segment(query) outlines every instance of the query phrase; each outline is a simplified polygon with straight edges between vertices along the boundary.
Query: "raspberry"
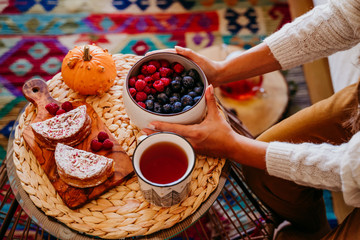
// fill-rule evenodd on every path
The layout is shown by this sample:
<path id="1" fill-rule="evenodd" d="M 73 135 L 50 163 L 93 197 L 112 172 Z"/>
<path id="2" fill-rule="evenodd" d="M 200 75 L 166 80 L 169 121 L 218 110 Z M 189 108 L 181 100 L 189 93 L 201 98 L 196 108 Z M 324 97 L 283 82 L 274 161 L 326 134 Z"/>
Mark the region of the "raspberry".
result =
<path id="1" fill-rule="evenodd" d="M 140 70 L 142 74 L 147 75 L 148 73 L 147 69 L 147 65 L 142 65 L 141 68 L 141 70 Z"/>
<path id="2" fill-rule="evenodd" d="M 168 78 L 162 77 L 164 78 L 162 78 L 159 80 L 163 82 L 165 87 L 169 85 L 171 80 Z"/>
<path id="3" fill-rule="evenodd" d="M 170 77 L 172 75 L 173 71 L 172 69 L 164 67 L 161 67 L 159 70 L 161 78 L 162 77 Z"/>
<path id="4" fill-rule="evenodd" d="M 99 142 L 104 142 L 107 138 L 108 140 L 109 136 L 106 132 L 102 131 L 99 132 L 97 137 Z"/>
<path id="5" fill-rule="evenodd" d="M 62 114 L 66 112 L 64 109 L 59 109 L 56 113 L 56 115 L 58 115 Z"/>
<path id="6" fill-rule="evenodd" d="M 144 79 L 145 77 L 145 76 L 141 74 L 137 76 L 137 79 Z"/>
<path id="7" fill-rule="evenodd" d="M 135 96 L 137 92 L 135 88 L 130 88 L 129 91 L 132 97 L 136 97 Z"/>
<path id="8" fill-rule="evenodd" d="M 144 102 L 147 98 L 147 94 L 144 92 L 138 92 L 136 95 L 136 99 L 134 99 L 138 102 Z"/>
<path id="9" fill-rule="evenodd" d="M 143 90 L 146 94 L 150 94 L 151 90 L 149 86 L 145 86 L 144 90 Z"/>
<path id="10" fill-rule="evenodd" d="M 61 108 L 65 110 L 67 112 L 73 110 L 73 106 L 71 102 L 67 101 L 63 103 L 62 102 Z"/>
<path id="11" fill-rule="evenodd" d="M 169 67 L 170 65 L 169 61 L 165 60 L 161 60 L 159 61 L 162 68 L 163 67 Z"/>
<path id="12" fill-rule="evenodd" d="M 153 81 L 154 81 L 152 77 L 150 76 L 146 76 L 148 77 L 145 77 L 144 81 L 145 81 L 147 85 L 152 85 Z"/>
<path id="13" fill-rule="evenodd" d="M 163 82 L 159 80 L 158 80 L 154 82 L 153 86 L 158 92 L 162 92 L 164 91 L 164 87 L 165 87 Z"/>
<path id="14" fill-rule="evenodd" d="M 60 107 L 55 103 L 50 103 L 45 106 L 45 107 L 48 112 L 53 115 L 56 115 L 57 110 L 58 111 Z"/>
<path id="15" fill-rule="evenodd" d="M 148 65 L 147 68 L 147 72 L 148 74 L 152 74 L 156 72 L 157 69 L 156 68 L 154 65 Z"/>
<path id="16" fill-rule="evenodd" d="M 179 63 L 175 63 L 173 67 L 173 69 L 175 72 L 180 74 L 181 73 L 184 71 L 184 67 Z"/>
<path id="17" fill-rule="evenodd" d="M 112 148 L 114 144 L 113 143 L 110 139 L 106 139 L 103 143 L 104 150 L 105 149 L 111 149 Z"/>
<path id="18" fill-rule="evenodd" d="M 101 150 L 102 146 L 103 148 L 103 143 L 102 143 L 95 139 L 94 138 L 91 142 L 91 145 L 90 146 L 93 151 L 97 151 Z"/>
<path id="19" fill-rule="evenodd" d="M 132 76 L 129 80 L 129 86 L 134 87 L 135 87 L 135 83 L 137 79 L 134 75 L 133 78 Z"/>
<path id="20" fill-rule="evenodd" d="M 151 76 L 154 81 L 161 79 L 160 78 L 160 72 L 156 72 Z"/>
<path id="21" fill-rule="evenodd" d="M 156 67 L 156 69 L 159 69 L 161 66 L 159 61 L 155 60 L 152 60 L 148 62 L 148 65 L 152 65 Z"/>
<path id="22" fill-rule="evenodd" d="M 150 88 L 151 91 L 149 92 L 153 95 L 157 93 L 157 90 L 153 88 Z"/>
<path id="23" fill-rule="evenodd" d="M 146 82 L 143 80 L 137 80 L 135 84 L 135 87 L 137 91 L 142 91 L 145 87 L 146 86 Z"/>
<path id="24" fill-rule="evenodd" d="M 138 105 L 143 108 L 146 108 L 146 106 L 144 102 L 137 102 Z"/>

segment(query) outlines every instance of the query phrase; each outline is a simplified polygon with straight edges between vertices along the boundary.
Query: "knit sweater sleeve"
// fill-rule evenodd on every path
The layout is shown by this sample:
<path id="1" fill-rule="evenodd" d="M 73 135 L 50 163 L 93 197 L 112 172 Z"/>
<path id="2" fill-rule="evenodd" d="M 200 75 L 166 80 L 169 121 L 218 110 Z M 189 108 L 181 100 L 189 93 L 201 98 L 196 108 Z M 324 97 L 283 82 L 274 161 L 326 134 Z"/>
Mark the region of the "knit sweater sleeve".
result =
<path id="1" fill-rule="evenodd" d="M 324 57 L 328 56 L 335 52 L 351 48 L 360 42 L 360 0 L 329 0 L 328 4 L 320 5 L 303 15 L 297 18 L 292 22 L 284 25 L 281 29 L 268 37 L 264 41 L 269 47 L 273 54 L 280 64 L 283 69 L 287 69 Z"/>
<path id="2" fill-rule="evenodd" d="M 337 146 L 331 145 L 326 143 L 320 144 L 313 144 L 309 143 L 295 144 L 280 142 L 273 142 L 268 145 L 266 156 L 266 167 L 269 174 L 281 178 L 292 181 L 298 184 L 312 187 L 337 191 L 343 191 L 345 202 L 350 205 L 360 208 L 360 131 L 351 138 L 350 142 Z"/>

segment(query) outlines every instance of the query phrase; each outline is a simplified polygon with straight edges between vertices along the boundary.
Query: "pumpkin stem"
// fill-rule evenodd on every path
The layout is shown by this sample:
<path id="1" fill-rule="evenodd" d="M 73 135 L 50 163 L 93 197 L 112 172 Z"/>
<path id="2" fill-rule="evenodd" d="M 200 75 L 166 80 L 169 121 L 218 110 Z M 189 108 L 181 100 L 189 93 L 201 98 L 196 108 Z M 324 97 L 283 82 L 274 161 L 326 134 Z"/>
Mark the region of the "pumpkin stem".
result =
<path id="1" fill-rule="evenodd" d="M 87 45 L 84 46 L 84 51 L 83 60 L 86 61 L 90 61 L 92 58 L 91 54 L 90 56 L 89 46 Z"/>

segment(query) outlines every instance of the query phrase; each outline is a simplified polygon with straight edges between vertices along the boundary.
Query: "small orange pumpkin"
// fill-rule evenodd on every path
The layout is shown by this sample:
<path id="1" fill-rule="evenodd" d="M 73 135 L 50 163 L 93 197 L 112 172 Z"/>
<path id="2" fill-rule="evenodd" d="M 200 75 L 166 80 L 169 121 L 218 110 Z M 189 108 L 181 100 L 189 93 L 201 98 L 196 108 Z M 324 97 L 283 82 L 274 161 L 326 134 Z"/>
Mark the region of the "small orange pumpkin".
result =
<path id="1" fill-rule="evenodd" d="M 63 81 L 72 89 L 84 95 L 100 95 L 107 91 L 114 83 L 117 73 L 115 63 L 111 54 L 99 47 L 93 44 L 94 45 L 77 46 L 73 49 L 69 51 L 63 60 L 61 70 Z"/>

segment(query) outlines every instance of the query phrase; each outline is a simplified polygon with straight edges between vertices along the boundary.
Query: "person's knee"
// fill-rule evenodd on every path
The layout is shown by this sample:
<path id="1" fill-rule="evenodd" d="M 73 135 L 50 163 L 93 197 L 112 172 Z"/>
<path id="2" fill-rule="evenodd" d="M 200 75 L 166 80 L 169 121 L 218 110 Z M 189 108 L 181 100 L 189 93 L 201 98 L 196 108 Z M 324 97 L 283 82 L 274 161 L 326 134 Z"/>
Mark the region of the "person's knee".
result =
<path id="1" fill-rule="evenodd" d="M 328 228 L 325 207 L 322 195 L 322 190 L 301 186 L 289 181 L 268 175 L 265 171 L 249 167 L 243 166 L 243 171 L 245 182 L 249 188 L 266 207 L 281 218 L 287 220 L 293 224 L 294 226 L 307 232 L 316 232 L 320 230 L 325 226 L 326 230 Z"/>

